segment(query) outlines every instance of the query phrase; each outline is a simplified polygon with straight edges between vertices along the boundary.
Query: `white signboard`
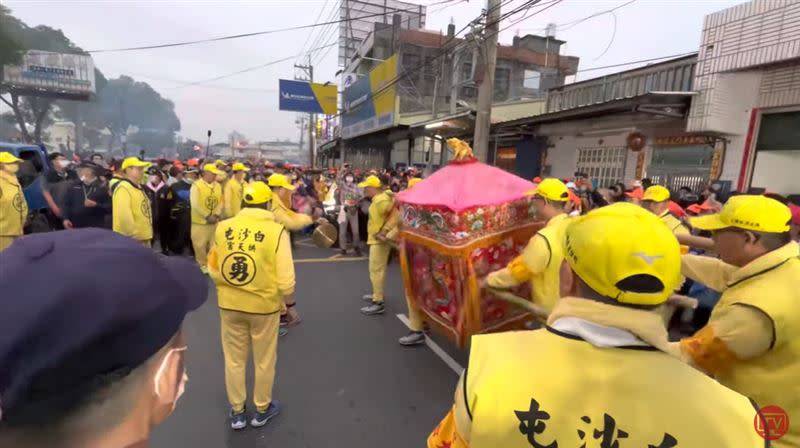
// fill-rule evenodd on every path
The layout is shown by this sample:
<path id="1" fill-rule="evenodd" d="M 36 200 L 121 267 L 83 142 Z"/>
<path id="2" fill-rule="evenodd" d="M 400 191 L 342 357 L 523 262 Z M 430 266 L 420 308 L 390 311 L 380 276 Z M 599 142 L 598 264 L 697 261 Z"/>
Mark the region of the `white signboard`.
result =
<path id="1" fill-rule="evenodd" d="M 29 94 L 46 96 L 87 98 L 95 93 L 95 81 L 94 64 L 90 55 L 74 54 L 68 54 L 31 50 L 24 55 L 21 65 L 7 65 L 3 67 L 3 84 L 13 89 Z"/>

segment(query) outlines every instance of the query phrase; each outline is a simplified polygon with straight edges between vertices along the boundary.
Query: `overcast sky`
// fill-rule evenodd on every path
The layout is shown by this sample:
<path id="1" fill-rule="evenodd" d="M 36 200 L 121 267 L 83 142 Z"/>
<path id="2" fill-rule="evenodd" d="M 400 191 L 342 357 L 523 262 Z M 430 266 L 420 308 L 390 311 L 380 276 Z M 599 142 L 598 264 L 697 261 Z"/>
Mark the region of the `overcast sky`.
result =
<path id="1" fill-rule="evenodd" d="M 124 74 L 149 83 L 164 96 L 175 102 L 184 137 L 204 140 L 207 128 L 214 132 L 213 141 L 225 141 L 229 132 L 235 129 L 245 134 L 250 140 L 285 139 L 297 140 L 299 133 L 295 113 L 278 111 L 277 91 L 278 79 L 295 76 L 292 60 L 203 85 L 180 87 L 184 83 L 209 79 L 268 62 L 296 55 L 308 49 L 304 44 L 311 33 L 311 41 L 317 38 L 315 30 L 300 30 L 185 47 L 118 53 L 94 54 L 95 65 L 109 78 Z M 136 46 L 200 39 L 314 23 L 321 8 L 325 8 L 323 21 L 337 0 L 166 1 L 86 0 L 2 0 L 15 15 L 30 25 L 44 24 L 60 29 L 83 49 L 90 50 Z M 584 69 L 698 50 L 703 17 L 707 14 L 743 2 L 722 0 L 638 0 L 610 14 L 604 14 L 566 30 L 558 30 L 555 37 L 567 41 L 564 54 L 581 57 L 579 69 Z M 502 32 L 500 42 L 509 44 L 515 34 L 542 33 L 547 23 L 565 24 L 623 4 L 629 0 L 566 0 Z M 458 29 L 479 14 L 486 2 L 478 0 L 455 1 L 441 4 L 441 0 L 422 0 L 417 3 L 430 5 L 426 28 L 443 32 L 452 17 Z M 336 81 L 337 50 L 335 46 L 323 57 L 324 51 L 316 53 L 315 81 Z M 578 73 L 579 81 L 622 69 Z M 322 45 L 336 41 L 338 28 L 318 39 Z M 507 11 L 525 0 L 513 0 Z"/>

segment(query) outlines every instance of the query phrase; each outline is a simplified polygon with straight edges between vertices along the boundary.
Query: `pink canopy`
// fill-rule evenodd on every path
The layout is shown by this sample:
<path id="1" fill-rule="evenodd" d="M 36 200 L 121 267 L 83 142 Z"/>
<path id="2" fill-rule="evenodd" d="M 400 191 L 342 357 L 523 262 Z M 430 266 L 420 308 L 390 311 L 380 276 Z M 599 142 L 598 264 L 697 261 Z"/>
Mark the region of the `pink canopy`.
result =
<path id="1" fill-rule="evenodd" d="M 452 162 L 412 188 L 401 193 L 396 197 L 400 202 L 412 205 L 431 206 L 441 206 L 457 212 L 474 207 L 503 204 L 514 201 L 521 198 L 534 187 L 533 183 L 495 167 L 478 162 L 467 162 Z"/>

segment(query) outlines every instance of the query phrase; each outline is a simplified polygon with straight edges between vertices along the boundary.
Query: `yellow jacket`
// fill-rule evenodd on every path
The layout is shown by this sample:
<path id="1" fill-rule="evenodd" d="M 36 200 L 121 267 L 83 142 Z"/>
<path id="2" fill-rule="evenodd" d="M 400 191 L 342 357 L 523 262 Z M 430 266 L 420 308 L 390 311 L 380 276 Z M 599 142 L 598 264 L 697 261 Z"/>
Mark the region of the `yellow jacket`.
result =
<path id="1" fill-rule="evenodd" d="M 781 248 L 768 253 L 740 268 L 729 265 L 720 260 L 708 257 L 687 255 L 682 258 L 682 273 L 688 277 L 722 293 L 721 298 L 712 311 L 708 325 L 693 337 L 681 342 L 680 347 L 685 356 L 694 364 L 714 375 L 724 385 L 753 399 L 762 406 L 777 405 L 788 413 L 790 422 L 800 418 L 800 306 L 800 258 L 800 248 L 797 243 L 791 242 Z M 772 323 L 771 331 L 756 331 L 762 319 L 754 318 L 743 321 L 739 318 L 731 334 L 719 334 L 721 328 L 729 327 L 724 320 L 736 315 L 730 312 L 737 309 L 757 310 Z M 787 435 L 773 442 L 774 447 L 800 447 L 800 425 L 790 423 Z M 759 335 L 768 338 L 761 346 L 761 352 L 741 354 L 738 345 L 752 346 L 753 341 L 737 341 L 743 337 L 750 339 Z"/>
<path id="2" fill-rule="evenodd" d="M 367 227 L 368 239 L 368 245 L 378 244 L 383 243 L 375 237 L 379 232 L 391 229 L 384 229 L 394 205 L 394 193 L 390 190 L 386 190 L 373 197 L 369 210 L 369 214 Z"/>
<path id="3" fill-rule="evenodd" d="M 216 181 L 210 184 L 201 179 L 197 179 L 192 185 L 190 192 L 191 212 L 191 220 L 193 224 L 208 224 L 207 218 L 212 215 L 221 216 L 223 207 L 222 188 Z"/>
<path id="4" fill-rule="evenodd" d="M 209 272 L 217 287 L 219 308 L 255 314 L 270 314 L 280 311 L 284 297 L 294 293 L 295 279 L 291 247 L 288 232 L 274 220 L 274 216 L 270 211 L 252 208 L 244 208 L 234 217 L 223 221 L 216 227 L 214 245 L 208 255 Z"/>
<path id="5" fill-rule="evenodd" d="M 679 219 L 667 211 L 660 215 L 659 217 L 670 229 L 675 235 L 685 234 L 689 234 L 691 233 L 688 227 Z"/>
<path id="6" fill-rule="evenodd" d="M 560 296 L 559 282 L 560 278 L 559 274 L 561 264 L 564 258 L 562 241 L 564 237 L 564 232 L 569 222 L 568 216 L 564 213 L 551 218 L 545 227 L 532 237 L 520 256 L 511 261 L 506 268 L 492 273 L 488 276 L 487 281 L 488 286 L 500 289 L 507 289 L 531 281 L 531 293 L 533 302 L 542 306 L 551 311 Z"/>
<path id="7" fill-rule="evenodd" d="M 0 170 L 0 236 L 19 236 L 23 234 L 23 229 L 28 213 L 28 207 L 21 187 L 16 176 Z"/>
<path id="8" fill-rule="evenodd" d="M 150 241 L 153 237 L 151 206 L 150 201 L 141 187 L 126 179 L 120 179 L 116 184 L 112 196 L 112 218 L 114 231 L 140 241 Z"/>
<path id="9" fill-rule="evenodd" d="M 660 326 L 661 345 L 667 342 L 666 332 L 655 313 L 600 304 L 577 298 L 564 298 L 555 308 L 592 311 L 586 314 L 565 313 L 564 317 L 549 320 L 547 329 L 478 335 L 472 338 L 469 363 L 456 390 L 453 409 L 428 439 L 428 447 L 475 448 L 506 448 L 602 446 L 637 447 L 710 447 L 763 448 L 765 443 L 752 427 L 756 409 L 748 398 L 729 389 L 643 341 L 657 335 Z M 606 316 L 619 310 L 621 315 Z"/>
<path id="10" fill-rule="evenodd" d="M 285 205 L 280 197 L 277 194 L 273 196 L 272 209 L 275 221 L 282 225 L 289 231 L 298 231 L 312 224 L 313 222 L 312 218 L 305 214 L 295 212 Z"/>
<path id="11" fill-rule="evenodd" d="M 226 218 L 234 217 L 241 209 L 243 193 L 245 182 L 240 182 L 234 177 L 227 181 L 224 188 L 224 195 L 223 216 Z"/>

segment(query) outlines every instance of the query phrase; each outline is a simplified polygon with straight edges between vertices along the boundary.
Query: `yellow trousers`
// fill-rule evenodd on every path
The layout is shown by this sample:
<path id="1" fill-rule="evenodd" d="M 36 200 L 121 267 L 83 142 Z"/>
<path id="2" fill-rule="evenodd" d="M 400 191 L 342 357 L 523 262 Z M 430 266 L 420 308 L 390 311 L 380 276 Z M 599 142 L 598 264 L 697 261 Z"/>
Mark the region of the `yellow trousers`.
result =
<path id="1" fill-rule="evenodd" d="M 19 236 L 0 236 L 0 252 L 1 252 L 10 246 Z"/>
<path id="2" fill-rule="evenodd" d="M 424 322 L 422 318 L 422 313 L 416 305 L 412 304 L 411 298 L 406 291 L 406 299 L 408 311 L 409 322 L 409 326 L 411 331 L 419 332 L 423 331 L 424 327 Z"/>
<path id="3" fill-rule="evenodd" d="M 279 313 L 264 315 L 246 313 L 221 309 L 221 338 L 225 364 L 225 375 L 226 391 L 232 410 L 236 413 L 243 411 L 247 397 L 245 373 L 249 352 L 252 348 L 255 372 L 253 399 L 257 411 L 265 412 L 271 402 L 277 357 L 277 344 L 280 319 Z"/>
<path id="4" fill-rule="evenodd" d="M 383 243 L 377 243 L 369 246 L 369 273 L 372 286 L 372 292 L 373 302 L 380 303 L 384 302 L 384 288 L 385 276 L 389 257 L 391 250 L 391 246 Z"/>
<path id="5" fill-rule="evenodd" d="M 216 227 L 216 224 L 199 224 L 191 223 L 191 238 L 196 260 L 200 267 L 207 267 L 207 257 L 214 239 Z"/>

